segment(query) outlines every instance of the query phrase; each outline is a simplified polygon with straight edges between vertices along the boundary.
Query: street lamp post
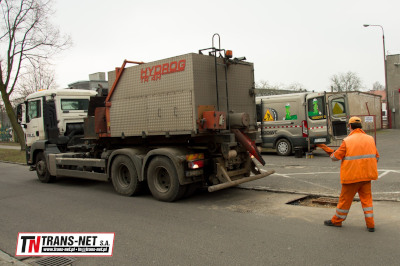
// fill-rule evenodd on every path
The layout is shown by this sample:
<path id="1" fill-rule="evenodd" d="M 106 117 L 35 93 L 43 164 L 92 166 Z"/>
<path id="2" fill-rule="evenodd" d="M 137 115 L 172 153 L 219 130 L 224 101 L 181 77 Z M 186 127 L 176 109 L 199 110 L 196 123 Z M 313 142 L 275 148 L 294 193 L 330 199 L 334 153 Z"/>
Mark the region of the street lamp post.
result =
<path id="1" fill-rule="evenodd" d="M 375 27 L 380 27 L 382 31 L 383 46 L 384 62 L 385 83 L 386 99 L 386 107 L 388 123 L 388 128 L 392 128 L 391 114 L 389 106 L 389 97 L 387 79 L 387 73 L 386 54 L 385 43 L 384 30 L 382 26 L 381 25 L 377 25 L 365 24 L 362 26 L 366 27 L 370 27 L 368 26 Z"/>

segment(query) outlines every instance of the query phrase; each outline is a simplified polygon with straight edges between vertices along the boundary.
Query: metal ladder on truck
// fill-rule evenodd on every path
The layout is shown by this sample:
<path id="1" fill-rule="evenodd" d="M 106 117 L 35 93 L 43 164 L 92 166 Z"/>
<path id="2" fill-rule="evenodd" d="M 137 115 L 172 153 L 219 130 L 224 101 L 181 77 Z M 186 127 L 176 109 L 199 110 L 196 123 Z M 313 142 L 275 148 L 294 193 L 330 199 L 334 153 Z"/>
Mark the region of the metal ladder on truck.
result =
<path id="1" fill-rule="evenodd" d="M 209 55 L 214 56 L 215 73 L 216 85 L 217 109 L 218 110 L 220 110 L 219 84 L 219 83 L 224 81 L 225 85 L 226 102 L 227 118 L 227 122 L 228 128 L 230 131 L 229 110 L 229 97 L 228 88 L 227 73 L 227 69 L 228 65 L 226 64 L 227 60 L 231 58 L 233 53 L 229 50 L 221 49 L 220 36 L 218 33 L 215 33 L 212 38 L 212 47 L 199 50 L 199 54 L 202 54 L 203 50 L 204 51 L 210 50 Z M 219 80 L 218 77 L 218 66 L 220 66 L 224 67 L 224 75 L 225 79 L 223 80 Z M 214 38 L 218 36 L 218 48 L 215 47 L 214 42 Z M 218 57 L 223 59 L 225 63 L 218 63 Z"/>

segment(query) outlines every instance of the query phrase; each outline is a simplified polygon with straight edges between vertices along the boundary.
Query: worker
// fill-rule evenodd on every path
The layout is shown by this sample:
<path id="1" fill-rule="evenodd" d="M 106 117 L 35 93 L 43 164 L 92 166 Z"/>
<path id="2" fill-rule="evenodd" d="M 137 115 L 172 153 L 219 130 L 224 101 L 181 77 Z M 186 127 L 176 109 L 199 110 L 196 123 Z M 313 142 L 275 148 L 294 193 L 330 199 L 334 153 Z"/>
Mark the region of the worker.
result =
<path id="1" fill-rule="evenodd" d="M 342 186 L 341 192 L 335 214 L 331 220 L 324 221 L 324 225 L 329 226 L 341 227 L 343 222 L 347 217 L 354 197 L 357 192 L 359 196 L 364 213 L 366 225 L 369 232 L 374 232 L 375 228 L 373 210 L 373 204 L 371 188 L 371 180 L 375 180 L 378 178 L 377 163 L 379 159 L 379 155 L 373 138 L 365 133 L 362 129 L 361 119 L 358 117 L 351 117 L 349 121 L 350 134 L 343 140 L 341 146 L 335 151 L 323 144 L 316 145 L 328 153 L 333 161 L 341 161 L 340 177 Z"/>

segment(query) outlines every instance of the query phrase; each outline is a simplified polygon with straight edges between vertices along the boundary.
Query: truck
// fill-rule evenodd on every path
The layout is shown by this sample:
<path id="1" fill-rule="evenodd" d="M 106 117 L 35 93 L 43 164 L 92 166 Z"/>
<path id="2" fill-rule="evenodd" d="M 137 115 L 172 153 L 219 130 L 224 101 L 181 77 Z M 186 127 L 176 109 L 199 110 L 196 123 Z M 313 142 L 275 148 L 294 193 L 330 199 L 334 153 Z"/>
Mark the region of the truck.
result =
<path id="1" fill-rule="evenodd" d="M 211 48 L 202 49 L 197 53 L 191 53 L 147 63 L 125 60 L 122 66 L 108 73 L 109 91 L 105 97 L 90 91 L 70 89 L 39 91 L 28 96 L 24 104 L 18 106 L 18 117 L 25 130 L 27 162 L 36 173 L 40 182 L 49 183 L 62 176 L 112 182 L 116 192 L 125 196 L 138 195 L 146 186 L 157 200 L 171 202 L 190 195 L 200 187 L 206 187 L 211 192 L 268 176 L 274 172 L 261 169 L 265 162 L 260 153 L 261 136 L 257 129 L 254 84 L 254 66 L 243 58 L 233 58 L 230 50 L 215 48 L 213 43 Z"/>
<path id="2" fill-rule="evenodd" d="M 347 102 L 347 98 L 345 94 L 328 95 L 324 92 L 302 92 L 298 93 L 268 96 L 260 96 L 256 98 L 257 110 L 257 119 L 261 133 L 262 139 L 262 147 L 276 149 L 276 153 L 281 156 L 286 156 L 290 155 L 295 151 L 302 153 L 305 151 L 310 152 L 315 148 L 317 144 L 329 144 L 331 140 L 342 139 L 347 135 L 347 123 L 349 116 Z"/>

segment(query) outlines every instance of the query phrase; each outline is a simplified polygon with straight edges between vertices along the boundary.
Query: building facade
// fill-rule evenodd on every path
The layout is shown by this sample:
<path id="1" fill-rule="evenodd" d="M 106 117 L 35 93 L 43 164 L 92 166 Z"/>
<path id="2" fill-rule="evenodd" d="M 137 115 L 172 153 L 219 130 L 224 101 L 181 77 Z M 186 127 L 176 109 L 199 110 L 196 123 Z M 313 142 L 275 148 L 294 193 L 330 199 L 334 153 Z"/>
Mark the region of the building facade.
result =
<path id="1" fill-rule="evenodd" d="M 387 97 L 389 105 L 392 127 L 392 128 L 400 129 L 400 111 L 399 107 L 400 103 L 400 95 L 399 97 L 400 89 L 400 54 L 396 54 L 394 55 L 388 55 L 386 58 L 387 75 L 388 97 Z"/>

